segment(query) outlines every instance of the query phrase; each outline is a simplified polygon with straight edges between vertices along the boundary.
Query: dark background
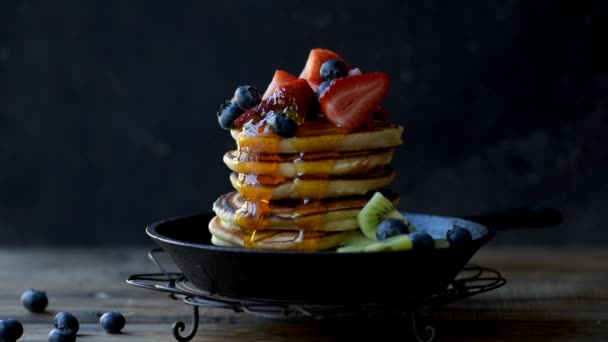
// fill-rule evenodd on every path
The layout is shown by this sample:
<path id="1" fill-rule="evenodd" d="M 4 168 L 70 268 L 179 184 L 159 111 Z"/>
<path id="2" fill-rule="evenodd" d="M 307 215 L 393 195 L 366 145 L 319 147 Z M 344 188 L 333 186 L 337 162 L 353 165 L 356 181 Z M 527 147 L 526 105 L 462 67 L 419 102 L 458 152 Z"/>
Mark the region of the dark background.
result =
<path id="1" fill-rule="evenodd" d="M 234 146 L 228 134 L 216 125 L 215 111 L 239 84 L 252 84 L 264 89 L 278 67 L 298 75 L 312 47 L 326 47 L 339 53 L 352 65 L 367 71 L 386 71 L 394 82 L 385 104 L 395 122 L 405 125 L 405 143 L 393 163 L 399 175 L 392 188 L 402 194 L 402 210 L 454 215 L 472 214 L 518 206 L 551 206 L 562 210 L 567 220 L 558 228 L 500 233 L 493 243 L 608 244 L 608 199 L 606 169 L 608 165 L 608 90 L 606 8 L 603 1 L 280 1 L 205 1 L 193 2 L 129 1 L 0 1 L 0 244 L 120 244 L 149 241 L 144 232 L 145 225 L 158 219 L 195 212 L 208 212 L 217 195 L 230 190 L 227 168 L 220 162 L 224 152 Z"/>

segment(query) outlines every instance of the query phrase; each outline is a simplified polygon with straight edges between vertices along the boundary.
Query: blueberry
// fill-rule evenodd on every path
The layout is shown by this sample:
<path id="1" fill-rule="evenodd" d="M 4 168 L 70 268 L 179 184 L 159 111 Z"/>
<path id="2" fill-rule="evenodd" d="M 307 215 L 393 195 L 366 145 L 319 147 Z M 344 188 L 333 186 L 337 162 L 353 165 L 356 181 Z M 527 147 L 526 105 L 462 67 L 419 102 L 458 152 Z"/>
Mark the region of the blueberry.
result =
<path id="1" fill-rule="evenodd" d="M 246 86 L 241 86 L 236 89 L 235 94 L 235 102 L 243 111 L 247 110 L 261 102 L 261 96 L 258 90 L 254 87 L 245 85 Z"/>
<path id="2" fill-rule="evenodd" d="M 377 226 L 376 237 L 380 240 L 384 240 L 393 236 L 405 234 L 409 232 L 407 226 L 404 221 L 399 219 L 390 218 L 384 220 Z"/>
<path id="3" fill-rule="evenodd" d="M 321 96 L 322 93 L 330 86 L 331 82 L 332 81 L 325 81 L 323 82 L 322 82 L 316 92 L 317 97 Z"/>
<path id="4" fill-rule="evenodd" d="M 73 331 L 69 329 L 61 329 L 55 328 L 49 333 L 48 340 L 50 342 L 72 342 L 76 341 L 76 333 Z"/>
<path id="5" fill-rule="evenodd" d="M 434 249 L 435 245 L 434 238 L 433 240 L 432 236 L 425 232 L 417 231 L 419 232 L 414 232 L 409 235 L 413 245 L 413 250 L 430 250 Z"/>
<path id="6" fill-rule="evenodd" d="M 243 110 L 235 103 L 229 101 L 225 101 L 225 103 L 221 106 L 219 111 L 217 112 L 218 120 L 219 125 L 224 129 L 228 130 L 232 128 L 233 123 L 242 113 L 243 115 Z"/>
<path id="7" fill-rule="evenodd" d="M 18 321 L 13 319 L 9 319 L 5 320 L 0 320 L 0 341 L 4 341 L 11 342 L 16 341 L 22 336 L 23 332 L 23 328 L 22 324 Z"/>
<path id="8" fill-rule="evenodd" d="M 343 77 L 347 76 L 348 73 L 346 65 L 338 59 L 332 59 L 323 63 L 320 69 L 320 73 L 321 77 L 324 81 L 329 81 Z"/>
<path id="9" fill-rule="evenodd" d="M 468 229 L 455 225 L 454 225 L 452 229 L 448 230 L 446 236 L 451 248 L 452 247 L 462 247 L 467 245 L 471 240 L 472 242 L 472 237 L 471 233 Z"/>
<path id="10" fill-rule="evenodd" d="M 268 121 L 270 130 L 274 133 L 282 137 L 289 137 L 293 136 L 299 125 L 295 117 L 297 116 L 288 108 L 281 112 L 276 112 L 272 111 L 268 113 Z"/>
<path id="11" fill-rule="evenodd" d="M 48 304 L 48 300 L 47 296 L 45 292 L 32 289 L 29 289 L 23 293 L 21 297 L 21 301 L 24 307 L 31 312 L 39 313 L 44 311 Z"/>
<path id="12" fill-rule="evenodd" d="M 121 329 L 125 326 L 126 322 L 125 318 L 120 312 L 116 311 L 110 311 L 101 316 L 100 321 L 100 325 L 109 333 L 120 333 Z"/>
<path id="13" fill-rule="evenodd" d="M 78 332 L 79 328 L 79 323 L 77 319 L 71 313 L 67 312 L 60 312 L 55 316 L 53 324 L 55 328 L 60 329 L 68 329 L 76 333 Z"/>

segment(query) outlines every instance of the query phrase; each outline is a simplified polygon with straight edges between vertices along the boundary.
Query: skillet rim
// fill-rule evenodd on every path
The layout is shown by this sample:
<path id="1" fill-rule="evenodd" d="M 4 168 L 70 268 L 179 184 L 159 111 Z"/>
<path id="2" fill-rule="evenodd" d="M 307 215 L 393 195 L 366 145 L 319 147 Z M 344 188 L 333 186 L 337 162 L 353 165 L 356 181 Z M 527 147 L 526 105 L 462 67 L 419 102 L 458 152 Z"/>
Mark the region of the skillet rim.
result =
<path id="1" fill-rule="evenodd" d="M 368 255 L 373 253 L 365 252 L 341 253 L 332 250 L 316 251 L 280 250 L 250 249 L 235 247 L 218 246 L 210 243 L 196 243 L 168 237 L 157 232 L 157 228 L 164 224 L 181 220 L 186 220 L 198 217 L 208 217 L 210 220 L 215 214 L 211 212 L 199 212 L 180 216 L 176 216 L 154 222 L 148 225 L 145 230 L 147 235 L 154 240 L 172 245 L 225 253 L 257 254 L 270 255 Z M 486 230 L 485 234 L 473 240 L 465 246 L 442 249 L 438 249 L 418 251 L 413 250 L 401 251 L 385 251 L 375 252 L 372 254 L 407 254 L 430 253 L 440 251 L 474 248 L 479 248 L 494 237 L 496 233 L 495 229 L 480 223 L 459 217 L 413 212 L 401 212 L 405 215 L 420 215 L 446 219 L 456 219 L 460 221 L 480 226 Z"/>

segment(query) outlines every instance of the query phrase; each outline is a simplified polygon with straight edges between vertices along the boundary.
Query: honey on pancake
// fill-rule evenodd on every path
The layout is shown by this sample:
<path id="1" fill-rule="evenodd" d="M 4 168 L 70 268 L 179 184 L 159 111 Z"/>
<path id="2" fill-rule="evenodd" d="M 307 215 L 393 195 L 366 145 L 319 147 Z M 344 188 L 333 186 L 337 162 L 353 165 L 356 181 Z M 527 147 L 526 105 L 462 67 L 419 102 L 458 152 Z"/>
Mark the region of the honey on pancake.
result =
<path id="1" fill-rule="evenodd" d="M 268 218 L 270 214 L 270 202 L 272 198 L 272 186 L 287 181 L 278 172 L 278 161 L 282 159 L 278 154 L 278 138 L 270 131 L 263 119 L 257 122 L 253 121 L 245 125 L 239 135 L 237 153 L 235 157 L 240 161 L 247 161 L 250 166 L 250 174 L 239 174 L 237 183 L 241 194 L 246 202 L 236 211 L 236 222 L 244 234 L 244 247 L 249 248 L 261 248 L 257 242 L 256 234 L 268 226 Z M 322 215 L 315 215 L 311 218 L 304 219 L 304 215 L 311 212 L 320 213 L 327 211 L 327 207 L 320 200 L 326 196 L 329 176 L 334 167 L 335 157 L 339 155 L 336 151 L 346 134 L 345 130 L 325 122 L 307 121 L 300 127 L 296 136 L 301 137 L 314 137 L 314 139 L 307 139 L 301 144 L 314 143 L 316 151 L 327 151 L 320 153 L 311 153 L 312 158 L 324 157 L 314 164 L 314 169 L 304 161 L 309 160 L 306 153 L 302 152 L 292 161 L 298 172 L 297 178 L 292 179 L 298 193 L 303 200 L 301 205 L 295 207 L 292 216 L 294 222 L 299 229 L 299 234 L 293 241 L 299 250 L 318 250 L 317 238 L 322 234 L 316 230 L 322 225 Z M 265 170 L 256 170 L 258 160 L 269 160 L 275 162 L 265 165 Z M 301 182 L 312 173 L 315 175 L 313 182 Z M 296 146 L 300 150 L 304 150 L 306 146 Z M 272 174 L 272 176 L 263 176 L 259 173 Z M 260 150 L 273 152 L 260 154 Z"/>

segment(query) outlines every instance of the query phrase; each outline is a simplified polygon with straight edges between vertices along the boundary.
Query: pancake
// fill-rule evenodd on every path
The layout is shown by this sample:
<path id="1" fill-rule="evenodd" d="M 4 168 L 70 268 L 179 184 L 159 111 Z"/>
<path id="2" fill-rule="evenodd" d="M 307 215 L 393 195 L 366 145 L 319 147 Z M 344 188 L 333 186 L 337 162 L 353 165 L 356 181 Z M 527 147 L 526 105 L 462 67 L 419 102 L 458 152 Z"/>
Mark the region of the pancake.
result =
<path id="1" fill-rule="evenodd" d="M 242 151 L 253 151 L 259 153 L 275 154 L 329 151 L 336 151 L 340 152 L 369 150 L 396 147 L 402 145 L 402 138 L 403 128 L 399 126 L 387 124 L 376 124 L 373 130 L 349 133 L 335 133 L 336 129 L 334 125 L 333 130 L 321 131 L 319 135 L 302 135 L 298 134 L 290 138 L 282 138 L 270 135 L 262 136 L 235 129 L 231 129 L 231 135 L 236 141 Z"/>
<path id="2" fill-rule="evenodd" d="M 230 176 L 230 181 L 235 189 L 248 198 L 260 198 L 260 193 L 273 200 L 290 199 L 326 198 L 357 195 L 362 195 L 381 188 L 385 187 L 391 183 L 395 176 L 394 171 L 389 167 L 374 172 L 355 176 L 356 177 L 331 178 L 327 179 L 323 178 L 283 179 L 275 179 L 269 180 L 276 183 L 272 183 L 265 181 L 261 182 L 259 177 L 255 175 L 250 176 L 233 172 Z M 249 196 L 246 194 L 254 194 L 254 196 Z"/>
<path id="3" fill-rule="evenodd" d="M 358 229 L 357 214 L 370 198 L 372 194 L 361 196 L 355 196 L 321 200 L 313 203 L 310 207 L 298 201 L 270 201 L 269 206 L 269 213 L 265 221 L 264 227 L 258 229 L 292 230 L 297 230 L 309 228 L 320 231 L 342 231 Z M 224 228 L 232 230 L 241 230 L 236 221 L 237 211 L 247 202 L 237 191 L 221 195 L 213 204 L 213 210 L 222 222 Z M 399 198 L 395 193 L 383 189 L 383 194 L 397 204 Z"/>
<path id="4" fill-rule="evenodd" d="M 240 247 L 239 245 L 228 242 L 220 239 L 213 235 L 212 235 L 211 239 L 211 243 L 218 246 L 229 247 Z"/>
<path id="5" fill-rule="evenodd" d="M 299 174 L 324 176 L 331 175 L 345 175 L 367 173 L 373 170 L 390 164 L 393 157 L 394 149 L 385 149 L 357 152 L 335 153 L 310 153 L 303 156 L 299 154 L 277 155 L 261 155 L 257 153 L 250 153 L 234 151 L 227 152 L 223 158 L 224 163 L 233 171 L 239 173 L 263 175 L 279 175 L 286 178 L 294 178 Z"/>
<path id="6" fill-rule="evenodd" d="M 251 238 L 251 242 L 249 242 L 245 234 L 241 231 L 230 230 L 225 228 L 218 217 L 214 217 L 209 223 L 209 230 L 218 244 L 225 245 L 231 244 L 243 247 L 252 244 L 258 249 L 291 250 L 323 250 L 337 247 L 354 238 L 361 235 L 360 230 L 353 230 L 342 232 L 315 232 L 308 234 L 303 234 L 298 231 L 281 231 L 271 230 L 257 231 Z"/>

